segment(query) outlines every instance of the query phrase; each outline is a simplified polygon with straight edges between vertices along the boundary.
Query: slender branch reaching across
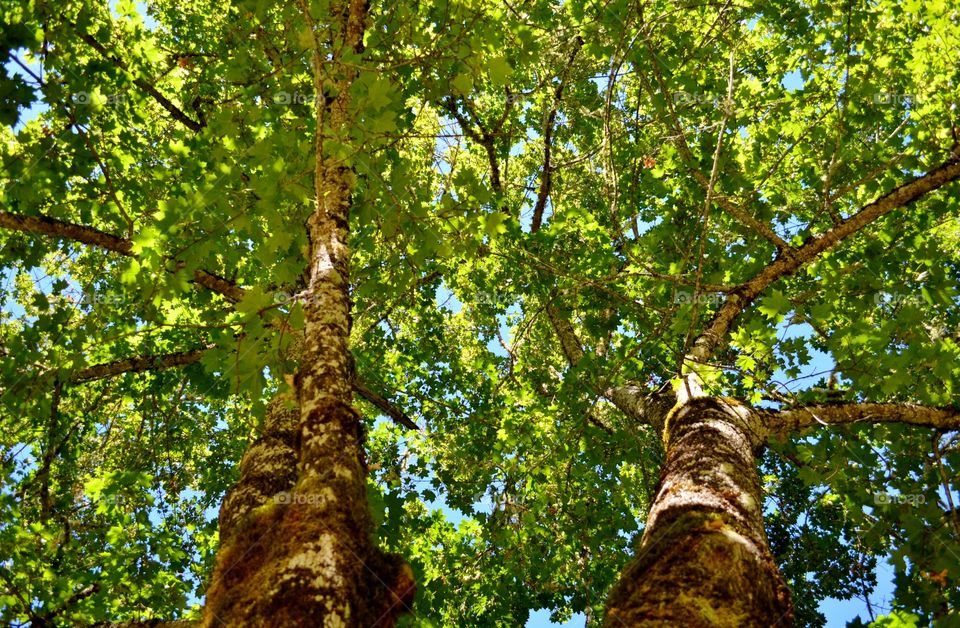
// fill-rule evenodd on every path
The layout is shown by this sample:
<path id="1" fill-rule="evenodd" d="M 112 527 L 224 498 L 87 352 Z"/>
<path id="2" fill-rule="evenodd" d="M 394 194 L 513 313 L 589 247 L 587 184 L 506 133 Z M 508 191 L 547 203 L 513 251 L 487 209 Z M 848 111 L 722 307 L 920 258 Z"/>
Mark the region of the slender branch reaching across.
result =
<path id="1" fill-rule="evenodd" d="M 531 225 L 531 232 L 536 233 L 541 225 L 546 204 L 552 188 L 552 175 L 554 167 L 551 159 L 552 155 L 553 131 L 559 105 L 566 83 L 567 76 L 584 42 L 583 38 L 578 35 L 575 39 L 573 49 L 570 54 L 568 60 L 554 94 L 553 101 L 544 126 L 544 159 L 537 200 L 534 209 Z"/>
<path id="2" fill-rule="evenodd" d="M 432 271 L 412 283 L 403 296 L 388 306 L 376 320 L 368 324 L 364 322 L 365 328 L 365 332 L 368 332 L 377 326 L 389 317 L 396 307 L 403 303 L 413 299 L 417 290 L 424 286 L 429 284 L 439 278 L 441 274 L 439 271 Z M 354 323 L 356 324 L 363 320 L 373 310 L 377 303 L 371 303 L 364 311 L 355 317 Z"/>
<path id="3" fill-rule="evenodd" d="M 754 233 L 764 238 L 770 242 L 780 251 L 788 249 L 790 245 L 777 235 L 769 225 L 758 220 L 752 216 L 742 207 L 732 201 L 724 195 L 714 194 L 713 199 L 723 210 Z M 675 139 L 675 143 L 681 157 L 698 184 L 702 186 L 705 191 L 711 187 L 710 180 L 700 171 L 698 161 L 691 151 L 685 134 L 680 124 L 672 99 L 668 98 L 666 102 L 667 109 Z M 646 40 L 645 44 L 651 59 L 650 67 L 661 93 L 666 95 L 670 91 L 656 61 L 656 55 L 650 42 Z M 655 94 L 651 85 L 640 75 L 647 93 L 653 98 Z"/>
<path id="4" fill-rule="evenodd" d="M 475 114 L 471 114 L 476 121 L 479 131 L 474 128 L 473 123 L 460 112 L 454 99 L 449 97 L 443 101 L 444 107 L 455 119 L 466 136 L 481 145 L 485 150 L 491 170 L 491 186 L 495 193 L 502 194 L 502 184 L 499 163 L 497 159 L 494 143 L 495 133 L 488 132 Z M 468 102 L 464 99 L 467 109 L 472 112 Z"/>
<path id="5" fill-rule="evenodd" d="M 139 77 L 135 77 L 133 81 L 135 85 L 152 97 L 161 106 L 170 113 L 172 117 L 194 132 L 199 132 L 204 128 L 205 124 L 193 120 L 171 101 L 157 90 L 150 82 Z M 70 24 L 79 38 L 120 69 L 129 71 L 129 65 L 120 58 L 113 54 L 90 34 L 83 32 L 77 24 Z"/>
<path id="6" fill-rule="evenodd" d="M 205 353 L 215 346 L 209 345 L 205 347 L 184 351 L 155 355 L 135 356 L 111 362 L 99 364 L 82 369 L 73 374 L 69 379 L 70 383 L 79 384 L 112 377 L 126 373 L 137 373 L 181 367 L 199 362 Z M 356 378 L 353 382 L 354 391 L 398 424 L 409 429 L 420 430 L 415 421 L 384 397 Z"/>
<path id="7" fill-rule="evenodd" d="M 53 625 L 52 621 L 75 606 L 79 602 L 97 593 L 101 590 L 101 586 L 100 582 L 96 582 L 76 591 L 56 608 L 35 619 L 32 625 L 41 626 Z"/>
<path id="8" fill-rule="evenodd" d="M 658 430 L 662 429 L 663 418 L 674 402 L 674 395 L 668 393 L 663 389 L 651 392 L 648 388 L 629 383 L 624 385 L 606 388 L 590 386 L 597 395 L 604 397 L 618 409 L 637 423 L 650 425 Z M 551 303 L 545 308 L 551 324 L 560 342 L 565 356 L 571 367 L 576 366 L 583 358 L 585 354 L 575 330 L 569 320 L 562 316 L 556 306 Z"/>
<path id="9" fill-rule="evenodd" d="M 45 216 L 22 216 L 0 210 L 0 228 L 27 233 L 50 236 L 93 246 L 128 257 L 135 258 L 132 240 L 116 236 L 92 227 L 80 225 Z M 239 302 L 245 296 L 245 290 L 229 280 L 205 270 L 195 270 L 193 280 L 198 284 L 225 297 L 232 302 Z"/>
<path id="10" fill-rule="evenodd" d="M 132 250 L 132 241 L 91 227 L 75 224 L 44 216 L 22 216 L 0 211 L 0 228 L 35 234 L 52 236 L 93 246 L 128 257 L 136 258 Z M 192 350 L 152 356 L 138 356 L 85 368 L 73 375 L 71 381 L 75 383 L 87 382 L 110 377 L 125 373 L 174 368 L 198 362 L 210 346 Z M 246 291 L 231 281 L 204 270 L 196 270 L 193 281 L 235 302 L 241 301 Z M 409 429 L 419 429 L 414 421 L 384 398 L 359 381 L 354 383 L 356 392 L 399 424 Z"/>
<path id="11" fill-rule="evenodd" d="M 354 380 L 353 385 L 354 392 L 388 416 L 396 423 L 409 429 L 418 430 L 420 429 L 413 419 L 411 418 L 385 398 L 371 389 L 362 382 L 358 380 Z"/>

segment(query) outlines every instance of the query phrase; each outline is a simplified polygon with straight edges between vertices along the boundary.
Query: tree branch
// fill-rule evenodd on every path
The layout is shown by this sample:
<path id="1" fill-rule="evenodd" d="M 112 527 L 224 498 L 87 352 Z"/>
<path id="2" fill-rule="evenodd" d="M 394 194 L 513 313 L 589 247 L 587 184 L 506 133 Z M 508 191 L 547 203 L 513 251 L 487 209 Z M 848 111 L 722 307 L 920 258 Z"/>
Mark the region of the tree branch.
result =
<path id="1" fill-rule="evenodd" d="M 118 237 L 95 228 L 76 224 L 45 216 L 22 216 L 0 210 L 0 228 L 27 233 L 50 236 L 93 246 L 128 257 L 137 258 L 132 249 L 132 240 Z M 195 270 L 193 278 L 194 282 L 225 297 L 232 302 L 239 302 L 245 296 L 245 290 L 229 280 L 204 270 Z M 177 269 L 182 268 L 182 263 L 177 259 Z"/>
<path id="2" fill-rule="evenodd" d="M 770 434 L 781 439 L 794 435 L 807 428 L 820 425 L 825 426 L 863 422 L 876 423 L 889 423 L 896 422 L 936 429 L 951 430 L 960 430 L 960 409 L 932 407 L 906 403 L 834 403 L 807 406 L 780 411 L 763 409 L 755 410 L 766 419 Z"/>
<path id="3" fill-rule="evenodd" d="M 705 330 L 700 334 L 687 358 L 699 363 L 708 359 L 719 346 L 737 318 L 769 285 L 795 271 L 844 240 L 860 231 L 881 217 L 918 199 L 926 194 L 960 178 L 960 160 L 953 158 L 928 173 L 901 185 L 864 207 L 857 213 L 822 234 L 811 235 L 800 248 L 783 249 L 776 259 L 733 293 L 729 294 Z"/>
<path id="4" fill-rule="evenodd" d="M 769 241 L 780 251 L 790 249 L 789 244 L 777 235 L 770 226 L 758 220 L 723 194 L 712 197 L 724 211 L 737 220 L 741 224 Z M 690 149 L 684 132 L 679 123 L 678 117 L 671 98 L 666 98 L 667 110 L 678 150 L 687 167 L 698 183 L 706 191 L 710 184 L 709 180 L 700 170 L 696 158 Z M 662 94 L 667 97 L 669 91 L 659 67 L 656 54 L 648 39 L 645 44 L 651 60 L 650 67 Z M 656 103 L 655 94 L 652 87 L 641 73 L 640 78 L 652 100 Z"/>
<path id="5" fill-rule="evenodd" d="M 365 326 L 365 333 L 367 333 L 377 326 L 389 317 L 396 307 L 405 302 L 410 303 L 415 297 L 416 290 L 428 284 L 442 275 L 439 271 L 433 271 L 421 277 L 410 286 L 401 297 L 387 307 L 381 315 L 373 322 Z M 355 325 L 363 320 L 373 309 L 379 303 L 373 302 L 361 313 L 355 317 Z"/>
<path id="6" fill-rule="evenodd" d="M 473 128 L 473 124 L 461 114 L 453 98 L 448 96 L 443 102 L 444 107 L 448 110 L 460 126 L 465 135 L 482 146 L 486 153 L 491 171 L 491 187 L 498 195 L 502 193 L 502 184 L 499 165 L 494 145 L 495 134 L 489 133 L 483 126 L 478 117 L 472 113 L 472 109 L 464 97 L 465 105 L 475 119 L 479 131 Z"/>
<path id="7" fill-rule="evenodd" d="M 551 324 L 557 336 L 560 341 L 563 352 L 570 366 L 573 367 L 583 358 L 584 354 L 581 343 L 571 322 L 567 319 L 561 316 L 555 305 L 551 302 L 546 307 L 546 311 Z"/>
<path id="8" fill-rule="evenodd" d="M 620 386 L 605 388 L 588 383 L 591 390 L 610 401 L 615 407 L 636 422 L 649 425 L 658 430 L 662 429 L 663 419 L 674 403 L 675 396 L 665 388 L 652 392 L 646 388 L 632 384 L 625 384 Z M 571 367 L 576 366 L 584 357 L 583 348 L 570 321 L 564 318 L 553 304 L 549 303 L 545 308 L 551 324 L 560 342 L 565 356 Z"/>
<path id="9" fill-rule="evenodd" d="M 66 600 L 56 608 L 35 619 L 31 626 L 53 626 L 52 620 L 58 617 L 81 601 L 99 592 L 101 588 L 100 582 L 96 582 L 76 591 Z"/>
<path id="10" fill-rule="evenodd" d="M 149 82 L 138 76 L 133 79 L 134 84 L 148 94 L 159 104 L 170 113 L 172 117 L 194 132 L 199 132 L 204 128 L 204 124 L 193 120 L 161 93 Z M 70 25 L 79 37 L 83 41 L 120 69 L 130 71 L 129 65 L 118 57 L 112 54 L 90 34 L 83 32 L 76 24 L 72 23 Z"/>
<path id="11" fill-rule="evenodd" d="M 47 235 L 91 245 L 132 258 L 132 241 L 109 234 L 92 227 L 78 225 L 41 215 L 35 216 L 22 216 L 0 210 L 0 227 L 10 230 L 36 234 Z"/>
<path id="12" fill-rule="evenodd" d="M 69 381 L 73 383 L 83 383 L 112 377 L 126 373 L 136 373 L 154 370 L 160 370 L 179 367 L 197 363 L 213 345 L 208 345 L 207 347 L 185 351 L 158 355 L 136 356 L 112 362 L 104 363 L 85 368 L 73 374 Z"/>
<path id="13" fill-rule="evenodd" d="M 552 135 L 559 104 L 566 84 L 566 78 L 584 42 L 583 38 L 578 35 L 574 41 L 574 45 L 555 91 L 551 109 L 546 119 L 543 137 L 544 141 L 544 160 L 537 200 L 534 209 L 531 227 L 531 233 L 536 233 L 541 225 L 546 203 L 551 192 L 553 165 L 551 161 L 552 146 L 553 140 Z"/>
<path id="14" fill-rule="evenodd" d="M 411 418 L 385 398 L 369 388 L 362 382 L 355 379 L 353 382 L 353 388 L 356 393 L 392 419 L 396 423 L 409 429 L 418 430 L 421 429 Z"/>
<path id="15" fill-rule="evenodd" d="M 209 345 L 196 349 L 157 355 L 137 356 L 87 367 L 73 374 L 69 379 L 70 383 L 83 383 L 111 377 L 126 373 L 136 373 L 181 367 L 199 362 L 205 353 L 215 346 Z M 400 425 L 409 429 L 420 430 L 415 421 L 385 398 L 371 389 L 364 383 L 356 379 L 353 382 L 354 391 Z"/>

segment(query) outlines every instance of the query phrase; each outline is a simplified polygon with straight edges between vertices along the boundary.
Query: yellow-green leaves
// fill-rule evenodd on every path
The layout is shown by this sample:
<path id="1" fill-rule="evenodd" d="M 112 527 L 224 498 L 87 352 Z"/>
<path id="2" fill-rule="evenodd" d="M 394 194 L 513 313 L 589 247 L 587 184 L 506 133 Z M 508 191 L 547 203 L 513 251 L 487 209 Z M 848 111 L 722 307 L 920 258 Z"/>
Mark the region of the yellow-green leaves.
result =
<path id="1" fill-rule="evenodd" d="M 465 72 L 460 74 L 459 74 L 451 80 L 451 85 L 455 91 L 456 94 L 463 96 L 469 95 L 473 88 L 474 82 L 472 74 Z"/>
<path id="2" fill-rule="evenodd" d="M 504 57 L 495 56 L 488 58 L 485 62 L 485 67 L 491 82 L 495 86 L 503 86 L 508 84 L 508 79 L 512 71 L 510 64 Z"/>
<path id="3" fill-rule="evenodd" d="M 779 320 L 791 309 L 791 305 L 785 294 L 779 290 L 772 290 L 770 294 L 762 299 L 757 309 L 767 318 L 771 320 Z"/>

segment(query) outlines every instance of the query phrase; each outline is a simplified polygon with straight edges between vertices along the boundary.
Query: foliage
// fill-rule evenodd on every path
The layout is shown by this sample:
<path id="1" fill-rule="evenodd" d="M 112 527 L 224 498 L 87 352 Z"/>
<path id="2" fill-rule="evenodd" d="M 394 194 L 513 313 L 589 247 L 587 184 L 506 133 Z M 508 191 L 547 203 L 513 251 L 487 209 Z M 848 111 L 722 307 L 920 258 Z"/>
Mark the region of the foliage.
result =
<path id="1" fill-rule="evenodd" d="M 662 456 L 658 435 L 612 406 L 603 393 L 622 384 L 654 389 L 676 375 L 682 357 L 727 295 L 778 257 L 778 245 L 808 242 L 903 182 L 944 162 L 957 147 L 960 33 L 956 10 L 941 2 L 698 4 L 434 1 L 373 5 L 364 53 L 345 59 L 361 69 L 351 93 L 356 123 L 328 142 L 358 178 L 352 220 L 353 349 L 358 376 L 422 426 L 422 432 L 400 430 L 363 401 L 378 542 L 409 557 L 420 585 L 412 625 L 522 625 L 532 608 L 599 617 L 606 592 L 629 556 L 653 497 Z M 304 319 L 298 302 L 313 184 L 313 91 L 307 46 L 312 37 L 294 3 L 238 2 L 3 2 L 1 48 L 11 60 L 0 80 L 1 212 L 91 227 L 125 242 L 122 252 L 71 237 L 0 228 L 0 409 L 4 470 L 0 501 L 0 620 L 13 623 L 46 619 L 68 625 L 120 619 L 187 616 L 201 600 L 216 544 L 215 512 L 269 399 L 291 371 L 281 352 Z M 960 406 L 959 222 L 955 185 L 888 215 L 768 289 L 741 317 L 707 382 L 711 392 L 776 406 L 833 398 Z M 960 524 L 955 510 L 960 461 L 957 435 L 887 424 L 818 431 L 774 445 L 763 461 L 770 542 L 793 589 L 800 623 L 821 626 L 820 599 L 870 595 L 876 562 L 893 557 L 896 612 L 878 623 L 954 621 L 960 604 Z M 85 380 L 91 367 L 131 358 L 193 352 L 203 357 L 181 366 Z M 245 290 L 239 302 L 201 285 L 199 270 Z M 572 325 L 582 356 L 570 355 L 548 313 Z M 43 108 L 33 120 L 14 113 L 34 100 Z"/>

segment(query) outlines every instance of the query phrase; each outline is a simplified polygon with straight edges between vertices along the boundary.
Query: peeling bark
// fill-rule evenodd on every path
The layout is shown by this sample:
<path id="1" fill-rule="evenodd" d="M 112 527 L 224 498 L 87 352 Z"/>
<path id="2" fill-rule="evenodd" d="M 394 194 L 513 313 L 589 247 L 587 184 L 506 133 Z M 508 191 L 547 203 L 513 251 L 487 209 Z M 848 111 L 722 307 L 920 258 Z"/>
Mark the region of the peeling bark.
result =
<path id="1" fill-rule="evenodd" d="M 608 599 L 605 626 L 791 626 L 792 610 L 789 592 L 771 555 L 763 525 L 761 488 L 755 465 L 755 453 L 766 439 L 763 419 L 749 408 L 734 401 L 695 396 L 678 403 L 666 418 L 664 438 L 667 458 L 637 557 L 625 570 Z"/>

